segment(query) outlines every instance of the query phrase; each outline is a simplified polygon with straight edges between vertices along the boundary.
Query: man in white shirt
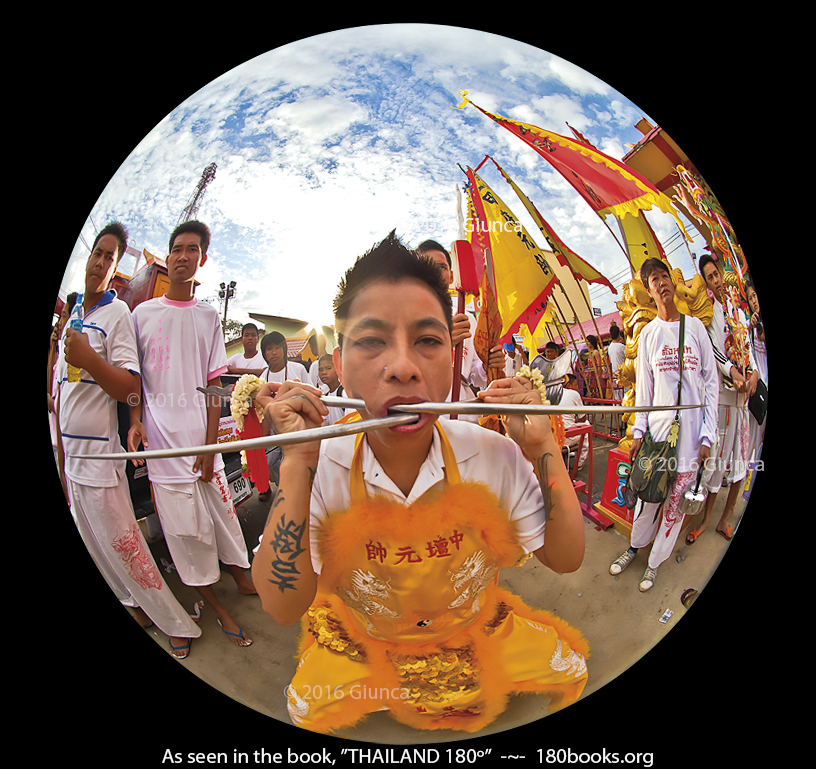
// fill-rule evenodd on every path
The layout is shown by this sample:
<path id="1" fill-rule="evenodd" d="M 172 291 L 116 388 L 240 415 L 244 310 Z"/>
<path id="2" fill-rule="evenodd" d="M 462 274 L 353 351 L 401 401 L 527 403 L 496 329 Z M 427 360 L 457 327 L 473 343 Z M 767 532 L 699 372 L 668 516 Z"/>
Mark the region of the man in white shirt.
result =
<path id="1" fill-rule="evenodd" d="M 59 394 L 57 405 L 59 467 L 77 526 L 92 558 L 121 603 L 132 608 L 138 621 L 146 628 L 151 621 L 168 636 L 172 655 L 182 660 L 188 655 L 191 641 L 201 633 L 164 581 L 135 519 L 124 462 L 81 460 L 72 455 L 120 453 L 117 402 L 132 402 L 140 393 L 140 367 L 130 309 L 107 288 L 127 243 L 127 233 L 122 225 L 114 222 L 101 230 L 95 240 L 86 267 L 84 294 L 76 296 L 84 309 L 82 333 L 68 328 L 63 337 L 64 356 L 57 359 Z M 81 369 L 79 382 L 67 381 L 67 363 Z"/>
<path id="2" fill-rule="evenodd" d="M 746 282 L 746 294 L 751 312 L 749 323 L 750 355 L 751 367 L 768 389 L 768 375 L 767 352 L 764 327 L 762 322 L 757 294 L 753 284 Z M 749 408 L 750 418 L 750 435 L 749 458 L 754 460 L 758 458 L 764 438 L 767 417 L 760 425 Z"/>
<path id="3" fill-rule="evenodd" d="M 618 377 L 617 373 L 619 368 L 625 361 L 625 346 L 620 340 L 620 330 L 614 323 L 610 328 L 610 334 L 611 340 L 607 350 L 610 362 L 611 373 L 614 378 L 613 395 L 616 400 L 621 400 L 624 394 L 623 389 L 617 383 Z"/>
<path id="4" fill-rule="evenodd" d="M 707 254 L 700 259 L 699 267 L 707 286 L 714 295 L 712 320 L 707 328 L 718 370 L 719 388 L 717 443 L 712 448 L 712 461 L 708 463 L 703 476 L 703 483 L 708 491 L 702 521 L 686 535 L 686 543 L 691 546 L 706 530 L 715 501 L 724 481 L 730 484 L 723 512 L 716 526 L 716 532 L 730 541 L 734 529 L 727 523 L 738 498 L 742 481 L 746 477 L 749 445 L 749 415 L 747 404 L 756 387 L 757 372 L 745 377 L 726 355 L 726 308 L 728 300 L 724 287 L 719 262 Z"/>
<path id="5" fill-rule="evenodd" d="M 250 323 L 244 325 L 242 329 L 242 336 L 243 352 L 234 354 L 227 360 L 227 373 L 239 375 L 248 374 L 259 376 L 267 366 L 263 356 L 258 348 L 259 332 L 256 324 Z"/>
<path id="6" fill-rule="evenodd" d="M 252 567 L 265 610 L 282 625 L 304 619 L 306 631 L 297 673 L 287 691 L 290 715 L 296 724 L 319 733 L 349 726 L 368 713 L 386 708 L 395 718 L 416 728 L 479 729 L 503 711 L 508 693 L 546 691 L 564 706 L 579 697 L 587 677 L 584 643 L 566 624 L 556 626 L 507 593 L 496 603 L 499 563 L 515 564 L 523 553 L 532 553 L 557 574 L 577 569 L 583 557 L 584 539 L 580 506 L 545 416 L 509 417 L 504 424 L 511 439 L 473 424 L 424 414 L 414 422 L 354 436 L 285 446 L 278 494 Z M 347 271 L 335 304 L 339 345 L 332 357 L 348 395 L 364 399 L 363 421 L 383 416 L 391 405 L 442 400 L 451 387 L 451 307 L 438 270 L 406 249 L 392 233 Z M 295 432 L 320 423 L 328 412 L 314 387 L 286 382 L 265 412 L 278 433 Z M 423 696 L 410 694 L 414 668 L 402 663 L 401 639 L 432 668 L 438 664 L 441 641 L 460 651 L 437 680 L 416 679 Z M 487 403 L 541 403 L 541 396 L 513 379 L 501 379 L 480 394 Z M 453 666 L 464 675 L 439 704 Z M 363 683 L 380 687 L 372 698 L 353 697 Z"/>
<path id="7" fill-rule="evenodd" d="M 192 219 L 178 226 L 171 235 L 167 262 L 170 287 L 164 296 L 142 302 L 133 313 L 142 364 L 143 400 L 131 407 L 131 426 L 128 437 L 129 451 L 136 451 L 143 442 L 146 448 L 165 449 L 216 443 L 221 405 L 219 397 L 205 398 L 196 388 L 221 384 L 220 376 L 228 370 L 219 314 L 212 306 L 193 297 L 196 271 L 206 262 L 210 233 L 206 225 Z M 222 630 L 236 646 L 249 646 L 252 642 L 215 595 L 213 585 L 220 580 L 220 562 L 224 563 L 242 595 L 256 592 L 244 570 L 249 568 L 248 550 L 230 494 L 220 453 L 148 460 L 148 473 L 167 544 L 182 582 L 195 587 L 215 612 Z"/>
<path id="8" fill-rule="evenodd" d="M 653 587 L 659 566 L 671 555 L 685 519 L 679 508 L 683 492 L 709 457 L 716 438 L 717 388 L 716 369 L 710 341 L 704 325 L 698 318 L 682 315 L 675 304 L 676 288 L 667 264 L 658 258 L 649 258 L 641 265 L 640 278 L 657 306 L 658 315 L 644 327 L 638 339 L 636 406 L 676 406 L 679 388 L 681 404 L 698 404 L 704 407 L 679 411 L 679 433 L 674 460 L 676 473 L 663 503 L 636 501 L 629 548 L 610 565 L 610 574 L 617 576 L 635 559 L 638 550 L 652 544 L 646 569 L 638 588 L 643 593 Z M 638 453 L 647 430 L 656 442 L 667 441 L 677 412 L 670 409 L 654 412 L 638 412 L 633 427 L 634 438 L 629 454 L 630 465 L 639 460 Z M 679 363 L 681 321 L 684 334 L 682 384 Z"/>
<path id="9" fill-rule="evenodd" d="M 512 343 L 508 343 L 503 346 L 506 358 L 504 366 L 504 372 L 506 377 L 510 377 L 515 376 L 518 371 L 525 365 L 527 365 L 527 354 L 522 345 L 514 340 Z"/>
<path id="10" fill-rule="evenodd" d="M 618 384 L 618 370 L 625 361 L 625 345 L 620 341 L 621 333 L 617 325 L 613 324 L 610 327 L 610 333 L 611 341 L 607 349 L 607 353 L 610 361 L 610 375 L 612 378 L 612 398 L 616 400 L 622 400 L 624 396 L 624 389 Z M 614 429 L 620 429 L 622 425 L 620 415 L 612 415 L 610 422 Z"/>

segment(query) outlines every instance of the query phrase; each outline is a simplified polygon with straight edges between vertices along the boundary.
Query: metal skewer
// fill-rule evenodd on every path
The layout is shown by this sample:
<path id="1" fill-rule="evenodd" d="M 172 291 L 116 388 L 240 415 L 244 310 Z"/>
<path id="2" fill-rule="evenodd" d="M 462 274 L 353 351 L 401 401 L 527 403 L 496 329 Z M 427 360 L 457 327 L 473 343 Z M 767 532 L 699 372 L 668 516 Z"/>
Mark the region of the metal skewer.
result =
<path id="1" fill-rule="evenodd" d="M 660 406 L 639 407 L 633 406 L 592 406 L 566 407 L 549 405 L 517 404 L 489 404 L 477 398 L 454 402 L 426 402 L 415 404 L 394 405 L 388 409 L 389 413 L 416 413 L 481 415 L 498 414 L 540 414 L 544 415 L 561 414 L 601 414 L 605 413 L 620 414 L 669 410 L 702 408 L 702 405 Z M 365 409 L 365 402 L 360 399 L 323 395 L 320 399 L 326 406 L 342 408 Z M 205 388 L 196 388 L 202 393 L 229 398 L 232 388 L 228 387 L 209 386 Z M 546 384 L 559 384 L 564 378 Z"/>
<path id="2" fill-rule="evenodd" d="M 406 404 L 394 405 L 389 410 L 390 416 L 306 429 L 298 432 L 184 448 L 117 453 L 113 454 L 71 455 L 77 458 L 106 460 L 166 458 L 184 456 L 193 456 L 296 444 L 360 433 L 415 422 L 421 413 L 440 414 L 489 414 L 512 415 L 535 414 L 549 415 L 553 414 L 616 413 L 645 412 L 699 408 L 703 405 L 683 405 L 640 407 L 601 407 L 597 406 L 567 407 L 526 404 L 489 404 L 475 398 L 471 401 Z M 364 400 L 322 395 L 321 401 L 326 405 L 344 408 L 365 409 Z"/>
<path id="3" fill-rule="evenodd" d="M 201 455 L 255 449 L 264 449 L 270 447 L 295 444 L 348 435 L 416 422 L 418 414 L 394 414 L 381 418 L 338 424 L 307 429 L 297 432 L 184 448 L 139 451 L 135 452 L 121 452 L 113 454 L 79 454 L 70 456 L 81 459 L 118 460 L 127 459 L 151 459 Z"/>
<path id="4" fill-rule="evenodd" d="M 388 412 L 401 413 L 457 414 L 480 415 L 496 414 L 501 415 L 518 415 L 529 414 L 534 415 L 573 414 L 630 413 L 702 408 L 702 405 L 682 405 L 637 407 L 633 406 L 594 406 L 564 407 L 556 405 L 512 404 L 490 404 L 478 399 L 453 402 L 425 402 L 413 404 L 397 404 L 389 407 Z M 364 400 L 330 396 L 321 396 L 321 401 L 327 406 L 344 408 L 365 409 Z"/>

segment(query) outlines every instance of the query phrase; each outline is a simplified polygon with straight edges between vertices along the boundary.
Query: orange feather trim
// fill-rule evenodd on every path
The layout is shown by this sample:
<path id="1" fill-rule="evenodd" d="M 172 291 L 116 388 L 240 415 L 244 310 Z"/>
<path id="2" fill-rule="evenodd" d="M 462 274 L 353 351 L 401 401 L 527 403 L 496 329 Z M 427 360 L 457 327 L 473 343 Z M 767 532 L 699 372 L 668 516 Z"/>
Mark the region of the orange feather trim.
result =
<path id="1" fill-rule="evenodd" d="M 370 533 L 394 540 L 407 539 L 432 539 L 442 529 L 453 526 L 464 526 L 480 532 L 490 547 L 491 553 L 500 567 L 513 566 L 521 554 L 514 525 L 504 513 L 497 515 L 495 511 L 500 510 L 499 501 L 486 484 L 469 482 L 455 485 L 440 493 L 445 495 L 444 504 L 439 503 L 439 494 L 425 496 L 408 507 L 382 497 L 373 497 L 355 504 L 350 513 L 330 514 L 321 526 L 318 536 L 320 551 L 324 565 L 320 580 L 331 585 L 345 566 L 347 553 Z"/>
<path id="2" fill-rule="evenodd" d="M 580 632 L 552 613 L 527 606 L 521 598 L 492 584 L 482 592 L 479 619 L 442 643 L 429 636 L 425 643 L 382 641 L 369 637 L 347 605 L 336 595 L 327 593 L 348 566 L 348 556 L 372 535 L 391 541 L 433 539 L 439 532 L 456 526 L 478 532 L 494 560 L 503 567 L 515 565 L 521 552 L 513 522 L 500 509 L 498 499 L 485 484 L 463 483 L 448 488 L 440 494 L 427 496 L 408 507 L 381 497 L 355 503 L 348 511 L 329 514 L 318 535 L 324 564 L 315 601 L 303 621 L 298 653 L 300 659 L 315 644 L 321 645 L 311 653 L 330 656 L 316 661 L 329 678 L 333 655 L 345 660 L 336 683 L 343 677 L 375 691 L 410 692 L 405 698 L 351 699 L 329 703 L 311 717 L 303 719 L 303 728 L 324 733 L 352 727 L 369 713 L 385 707 L 396 720 L 421 730 L 451 729 L 474 733 L 490 723 L 505 709 L 510 694 L 534 692 L 550 696 L 550 710 L 567 706 L 579 697 L 585 685 L 585 675 L 574 682 L 563 676 L 547 682 L 549 665 L 544 659 L 535 681 L 513 681 L 505 660 L 512 666 L 513 641 L 516 631 L 523 650 L 529 647 L 524 625 L 505 625 L 516 617 L 550 628 L 573 651 L 588 658 L 590 647 Z M 359 679 L 353 670 L 360 663 Z M 534 640 L 536 650 L 541 642 Z"/>
<path id="3" fill-rule="evenodd" d="M 581 632 L 550 612 L 527 606 L 521 598 L 502 588 L 495 588 L 492 607 L 485 606 L 482 615 L 491 619 L 471 627 L 444 644 L 444 650 L 471 648 L 479 686 L 479 711 L 473 713 L 463 708 L 426 714 L 419 711 L 416 704 L 393 698 L 382 702 L 348 698 L 327 709 L 322 717 L 304 723 L 304 728 L 323 733 L 353 727 L 374 710 L 385 705 L 395 719 L 412 727 L 425 730 L 450 729 L 472 733 L 488 725 L 506 709 L 510 694 L 534 693 L 550 697 L 549 710 L 553 712 L 574 703 L 583 691 L 585 681 L 553 683 L 530 681 L 514 682 L 502 664 L 502 640 L 491 633 L 492 626 L 506 620 L 510 611 L 524 619 L 551 627 L 572 650 L 588 658 L 590 654 L 589 645 Z M 365 649 L 362 685 L 374 689 L 399 690 L 407 685 L 399 676 L 397 665 L 407 659 L 432 657 L 439 649 L 432 644 L 419 645 L 381 642 L 370 638 L 356 629 L 343 602 L 335 596 L 322 596 L 315 602 L 329 607 L 343 629 L 342 633 L 351 644 Z M 315 641 L 305 617 L 299 651 L 301 656 Z"/>

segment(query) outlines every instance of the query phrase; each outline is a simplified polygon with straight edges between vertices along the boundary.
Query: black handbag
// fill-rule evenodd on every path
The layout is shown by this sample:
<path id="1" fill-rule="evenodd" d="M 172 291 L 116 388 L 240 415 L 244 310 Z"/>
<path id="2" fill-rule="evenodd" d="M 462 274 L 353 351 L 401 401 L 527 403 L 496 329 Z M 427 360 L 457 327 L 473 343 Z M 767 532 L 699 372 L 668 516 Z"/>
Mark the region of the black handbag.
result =
<path id="1" fill-rule="evenodd" d="M 767 387 L 761 379 L 758 378 L 756 390 L 749 400 L 748 407 L 750 412 L 754 417 L 759 425 L 762 425 L 766 416 L 768 395 Z"/>
<path id="2" fill-rule="evenodd" d="M 648 429 L 642 440 L 637 454 L 632 465 L 627 483 L 629 493 L 624 492 L 624 498 L 629 508 L 633 508 L 636 498 L 648 503 L 662 503 L 668 495 L 671 484 L 677 473 L 677 445 L 680 425 L 678 408 L 675 414 L 667 440 L 656 442 Z M 679 341 L 679 380 L 676 406 L 680 406 L 682 385 L 685 317 L 681 313 Z"/>
<path id="3" fill-rule="evenodd" d="M 748 407 L 750 412 L 754 417 L 758 424 L 762 425 L 766 416 L 767 408 L 768 393 L 766 384 L 760 378 L 757 382 L 757 386 L 754 394 L 749 398 Z M 756 347 L 755 334 L 761 329 L 761 325 L 758 329 L 752 329 L 750 339 L 751 347 L 756 356 Z"/>

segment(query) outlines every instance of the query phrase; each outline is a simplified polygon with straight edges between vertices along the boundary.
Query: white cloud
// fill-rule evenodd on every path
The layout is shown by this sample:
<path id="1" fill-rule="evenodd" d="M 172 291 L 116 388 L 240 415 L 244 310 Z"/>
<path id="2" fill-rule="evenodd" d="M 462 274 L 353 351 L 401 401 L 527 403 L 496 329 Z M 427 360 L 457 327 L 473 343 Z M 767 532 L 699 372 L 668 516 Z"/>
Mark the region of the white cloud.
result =
<path id="1" fill-rule="evenodd" d="M 338 31 L 289 44 L 234 68 L 186 99 L 139 143 L 92 207 L 93 223 L 120 217 L 130 226 L 134 246 L 164 255 L 169 235 L 206 165 L 219 164 L 199 214 L 213 229 L 212 257 L 200 274 L 202 296 L 213 296 L 220 281 L 237 280 L 239 293 L 230 305 L 231 318 L 254 310 L 309 319 L 327 313 L 338 279 L 353 260 L 396 226 L 411 246 L 429 236 L 447 243 L 456 238 L 455 184 L 465 180 L 456 164 L 476 166 L 488 152 L 495 157 L 549 219 L 569 245 L 586 258 L 621 259 L 607 232 L 575 191 L 532 150 L 470 106 L 458 111 L 460 88 L 480 107 L 567 134 L 566 121 L 582 131 L 593 127 L 602 145 L 622 154 L 625 142 L 638 138 L 626 121 L 639 112 L 600 80 L 572 64 L 526 44 L 476 31 L 436 25 L 380 25 Z M 78 242 L 63 281 L 62 295 L 75 288 L 87 250 Z M 489 181 L 522 218 L 509 189 L 492 169 Z M 523 221 L 534 237 L 538 230 Z"/>

